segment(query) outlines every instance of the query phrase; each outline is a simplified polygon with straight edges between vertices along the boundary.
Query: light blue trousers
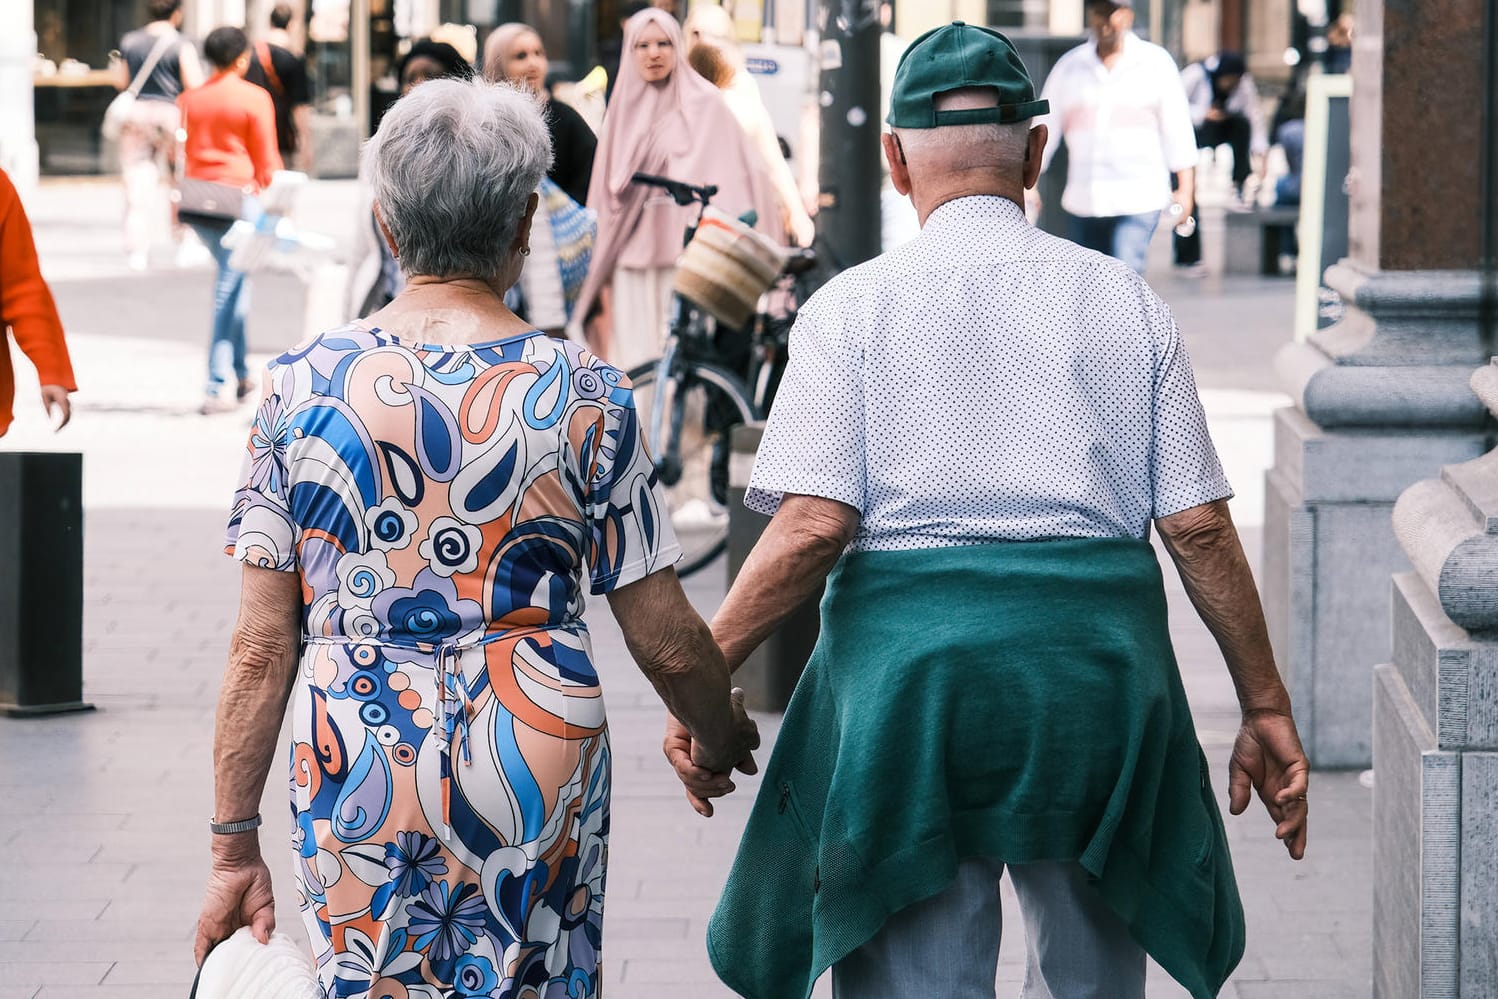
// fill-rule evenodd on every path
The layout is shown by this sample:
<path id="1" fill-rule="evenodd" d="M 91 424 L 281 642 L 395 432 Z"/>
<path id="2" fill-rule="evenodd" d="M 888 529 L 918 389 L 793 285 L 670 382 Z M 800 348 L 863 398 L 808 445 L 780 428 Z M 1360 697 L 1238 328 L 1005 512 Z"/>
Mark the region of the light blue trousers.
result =
<path id="1" fill-rule="evenodd" d="M 875 937 L 833 967 L 833 999 L 909 999 L 920 995 L 945 999 L 994 999 L 1002 918 L 999 883 L 1005 864 L 980 858 L 961 863 L 954 884 L 939 894 L 892 915 Z M 1022 999 L 1144 999 L 1146 956 L 1120 919 L 1106 906 L 1077 863 L 1046 862 L 1008 866 L 1027 934 L 1027 967 Z"/>

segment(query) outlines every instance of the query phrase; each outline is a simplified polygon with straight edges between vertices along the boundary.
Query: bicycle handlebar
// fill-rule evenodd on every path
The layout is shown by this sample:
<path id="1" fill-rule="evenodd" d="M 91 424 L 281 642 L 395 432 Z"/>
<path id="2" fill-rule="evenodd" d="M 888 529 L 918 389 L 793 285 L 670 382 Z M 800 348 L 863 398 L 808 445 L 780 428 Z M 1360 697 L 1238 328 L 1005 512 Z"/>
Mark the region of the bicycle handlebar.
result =
<path id="1" fill-rule="evenodd" d="M 655 175 L 638 172 L 631 175 L 632 182 L 665 189 L 679 205 L 684 206 L 698 201 L 705 207 L 720 190 L 716 185 L 697 186 Z"/>

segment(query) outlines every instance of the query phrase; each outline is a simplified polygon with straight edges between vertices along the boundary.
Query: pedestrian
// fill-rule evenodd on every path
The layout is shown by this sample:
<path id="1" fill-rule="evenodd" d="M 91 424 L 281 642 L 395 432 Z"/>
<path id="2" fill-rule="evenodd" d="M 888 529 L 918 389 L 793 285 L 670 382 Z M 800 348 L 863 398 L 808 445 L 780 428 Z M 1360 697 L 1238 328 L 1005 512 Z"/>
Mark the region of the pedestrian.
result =
<path id="1" fill-rule="evenodd" d="M 757 84 L 747 67 L 747 61 L 734 33 L 732 17 L 721 7 L 709 4 L 694 7 L 688 16 L 684 30 L 689 40 L 688 60 L 698 72 L 718 88 L 728 106 L 763 160 L 780 206 L 782 228 L 801 246 L 810 246 L 815 234 L 814 227 L 781 146 L 781 141 Z"/>
<path id="2" fill-rule="evenodd" d="M 696 206 L 680 206 L 665 192 L 631 181 L 636 171 L 719 188 L 712 204 L 732 217 L 754 210 L 759 233 L 782 243 L 778 206 L 764 164 L 715 87 L 696 73 L 687 62 L 680 25 L 664 11 L 649 7 L 629 20 L 618 90 L 604 117 L 588 203 L 598 216 L 598 241 L 573 320 L 594 320 L 588 339 L 597 353 L 624 371 L 658 357 L 666 335 L 675 263 L 682 250 L 684 233 L 696 218 Z"/>
<path id="3" fill-rule="evenodd" d="M 1068 173 L 1061 206 L 1074 217 L 1072 237 L 1079 244 L 1119 258 L 1142 275 L 1150 241 L 1167 204 L 1176 223 L 1189 219 L 1194 200 L 1195 135 L 1179 73 L 1169 53 L 1133 34 L 1134 0 L 1089 0 L 1086 7 L 1092 39 L 1062 55 L 1048 75 L 1041 95 L 1053 109 L 1046 119 L 1049 137 L 1041 166 L 1046 169 L 1063 137 L 1068 150 Z M 1033 216 L 1039 212 L 1040 198 L 1032 192 L 1028 196 Z"/>
<path id="4" fill-rule="evenodd" d="M 2 332 L 8 327 L 19 348 L 37 369 L 42 404 L 49 417 L 56 418 L 58 431 L 71 420 L 70 393 L 77 389 L 61 322 L 52 296 L 41 272 L 30 225 L 16 189 L 7 172 L 0 168 L 0 349 L 0 431 L 2 438 L 12 423 L 15 385 L 11 354 Z"/>
<path id="5" fill-rule="evenodd" d="M 296 827 L 293 854 L 304 924 L 327 995 L 598 997 L 611 781 L 607 722 L 583 611 L 584 592 L 606 596 L 636 661 L 693 734 L 702 765 L 751 771 L 758 736 L 706 626 L 687 600 L 672 566 L 679 555 L 626 378 L 577 345 L 535 332 L 501 304 L 520 271 L 534 211 L 533 195 L 551 155 L 547 130 L 533 97 L 509 86 L 441 79 L 417 88 L 390 108 L 365 153 L 382 223 L 409 278 L 399 298 L 366 321 L 322 334 L 271 363 L 228 533 L 229 552 L 243 563 L 241 605 L 217 712 L 212 866 L 194 947 L 197 959 L 244 924 L 264 943 L 275 923 L 270 874 L 258 844 L 258 810 L 289 694 L 292 700 L 290 787 Z"/>
<path id="6" fill-rule="evenodd" d="M 252 58 L 247 37 L 238 27 L 225 26 L 214 29 L 204 41 L 204 53 L 214 73 L 202 87 L 179 96 L 183 133 L 183 178 L 241 188 L 250 198 L 245 214 L 254 215 L 253 197 L 283 165 L 277 148 L 272 97 L 244 79 Z M 246 363 L 245 324 L 250 302 L 249 275 L 231 266 L 232 249 L 222 243 L 237 217 L 191 216 L 181 213 L 213 257 L 217 268 L 205 398 L 199 410 L 206 415 L 234 410 L 256 390 Z"/>
<path id="7" fill-rule="evenodd" d="M 531 254 L 516 286 L 510 291 L 507 305 L 536 327 L 554 336 L 563 337 L 587 274 L 597 230 L 596 217 L 584 208 L 597 142 L 592 130 L 574 109 L 551 97 L 546 85 L 548 62 L 540 35 L 529 26 L 512 22 L 495 29 L 485 42 L 484 76 L 493 82 L 509 82 L 535 95 L 542 103 L 543 116 L 553 143 L 553 162 L 538 189 L 538 224 L 532 227 Z"/>
<path id="8" fill-rule="evenodd" d="M 380 229 L 373 207 L 373 191 L 365 174 L 366 160 L 361 165 L 357 188 L 359 207 L 353 241 L 347 288 L 345 294 L 345 314 L 351 317 L 365 317 L 389 304 L 405 285 L 402 273 Z M 436 79 L 471 80 L 474 74 L 472 65 L 450 44 L 419 38 L 396 63 L 396 78 L 403 98 L 421 83 Z"/>
<path id="9" fill-rule="evenodd" d="M 606 75 L 604 98 L 606 104 L 612 100 L 613 91 L 618 79 L 624 45 L 625 26 L 634 15 L 652 6 L 647 0 L 628 0 L 621 8 L 618 21 L 618 32 L 601 41 L 599 47 L 599 63 Z"/>
<path id="10" fill-rule="evenodd" d="M 1229 145 L 1232 156 L 1233 210 L 1252 209 L 1254 195 L 1262 184 L 1267 164 L 1268 132 L 1256 85 L 1241 54 L 1228 51 L 1188 65 L 1180 75 L 1187 95 L 1198 149 L 1211 150 L 1215 160 L 1217 146 Z M 1176 233 L 1173 241 L 1176 266 L 1195 268 L 1201 264 L 1200 229 L 1193 224 Z M 1253 192 L 1245 187 L 1251 175 L 1257 179 Z M 1187 216 L 1195 218 L 1197 212 L 1194 204 L 1187 207 Z"/>
<path id="11" fill-rule="evenodd" d="M 707 938 L 722 980 L 748 999 L 804 997 L 830 965 L 835 999 L 928 996 L 992 999 L 1000 944 L 1000 873 L 1008 871 L 1027 930 L 1026 995 L 1143 997 L 1148 953 L 1197 999 L 1214 995 L 1242 955 L 1244 923 L 1223 826 L 1171 647 L 1163 579 L 1148 537 L 1154 524 L 1223 655 L 1244 708 L 1228 779 L 1235 814 L 1257 790 L 1292 858 L 1305 851 L 1307 766 L 1269 643 L 1253 579 L 1227 510 L 1228 488 L 1208 432 L 1185 349 L 1169 310 L 1130 267 L 1036 229 L 1026 221 L 1022 193 L 1037 180 L 1047 129 L 1033 122 L 1047 110 L 1008 39 L 993 30 L 955 23 L 920 36 L 900 64 L 883 144 L 895 185 L 912 198 L 923 225 L 918 239 L 835 277 L 803 306 L 791 336 L 789 364 L 755 460 L 745 504 L 772 517 L 711 624 L 732 669 L 826 581 L 819 641 L 792 698 Z M 699 808 L 722 776 L 692 764 L 687 734 L 669 722 L 665 750 Z"/>
<path id="12" fill-rule="evenodd" d="M 487 37 L 484 48 L 484 76 L 491 81 L 508 81 L 537 94 L 543 101 L 545 119 L 552 139 L 554 160 L 546 175 L 574 201 L 581 205 L 586 205 L 597 143 L 596 137 L 580 114 L 567 104 L 552 97 L 546 85 L 549 63 L 542 40 L 534 28 L 522 23 L 508 23 L 498 27 Z"/>
<path id="13" fill-rule="evenodd" d="M 277 143 L 283 162 L 287 167 L 309 172 L 313 169 L 313 142 L 311 128 L 311 99 L 306 59 L 292 51 L 288 28 L 294 15 L 290 4 L 280 3 L 272 8 L 269 17 L 270 28 L 265 38 L 254 43 L 251 64 L 245 78 L 250 82 L 262 87 L 271 95 L 275 110 Z"/>
<path id="14" fill-rule="evenodd" d="M 134 271 L 144 271 L 149 264 L 149 249 L 158 218 L 163 180 L 170 176 L 179 119 L 177 96 L 203 83 L 203 74 L 194 45 L 179 32 L 182 19 L 181 0 L 146 0 L 149 23 L 126 34 L 121 40 L 114 84 L 119 91 L 138 86 L 136 96 L 119 136 L 120 166 L 125 198 L 124 234 L 128 265 Z M 174 231 L 174 241 L 180 245 L 180 236 Z"/>

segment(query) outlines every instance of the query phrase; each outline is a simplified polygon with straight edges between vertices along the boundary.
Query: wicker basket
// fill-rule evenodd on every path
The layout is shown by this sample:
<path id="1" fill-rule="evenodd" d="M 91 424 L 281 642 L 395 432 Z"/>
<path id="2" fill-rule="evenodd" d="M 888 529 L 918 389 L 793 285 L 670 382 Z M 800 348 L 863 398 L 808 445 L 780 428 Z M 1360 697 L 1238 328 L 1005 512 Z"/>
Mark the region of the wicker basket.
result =
<path id="1" fill-rule="evenodd" d="M 754 313 L 759 297 L 772 286 L 783 265 L 783 252 L 772 241 L 725 213 L 708 208 L 695 235 L 678 260 L 674 280 L 674 290 L 709 313 L 722 324 L 735 328 L 742 328 Z"/>

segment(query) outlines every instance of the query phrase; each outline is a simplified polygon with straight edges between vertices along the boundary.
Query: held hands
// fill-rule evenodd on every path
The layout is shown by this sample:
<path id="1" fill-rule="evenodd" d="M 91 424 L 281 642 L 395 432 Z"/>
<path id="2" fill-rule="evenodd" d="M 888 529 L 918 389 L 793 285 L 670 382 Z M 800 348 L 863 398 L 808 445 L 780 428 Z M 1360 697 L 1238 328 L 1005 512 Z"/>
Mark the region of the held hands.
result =
<path id="1" fill-rule="evenodd" d="M 194 946 L 195 963 L 200 966 L 212 948 L 230 936 L 241 926 L 250 926 L 255 939 L 262 944 L 267 944 L 275 927 L 274 905 L 270 872 L 259 852 L 258 838 L 255 833 L 242 833 L 227 837 L 215 837 L 214 854 L 202 909 L 198 921 Z M 221 849 L 218 840 L 249 840 L 248 844 Z"/>
<path id="2" fill-rule="evenodd" d="M 1288 711 L 1262 709 L 1245 711 L 1229 767 L 1229 801 L 1231 814 L 1240 815 L 1248 806 L 1251 788 L 1256 792 L 1276 825 L 1275 836 L 1282 841 L 1293 859 L 1303 859 L 1307 840 L 1307 795 L 1309 768 L 1293 719 Z"/>
<path id="3" fill-rule="evenodd" d="M 731 793 L 735 788 L 730 776 L 735 769 L 747 775 L 758 773 L 758 767 L 751 753 L 761 745 L 757 726 L 744 709 L 744 695 L 742 689 L 734 688 L 731 693 L 733 730 L 720 751 L 693 739 L 686 727 L 675 717 L 668 713 L 663 753 L 685 787 L 689 804 L 703 817 L 712 817 L 714 810 L 710 799 Z"/>

